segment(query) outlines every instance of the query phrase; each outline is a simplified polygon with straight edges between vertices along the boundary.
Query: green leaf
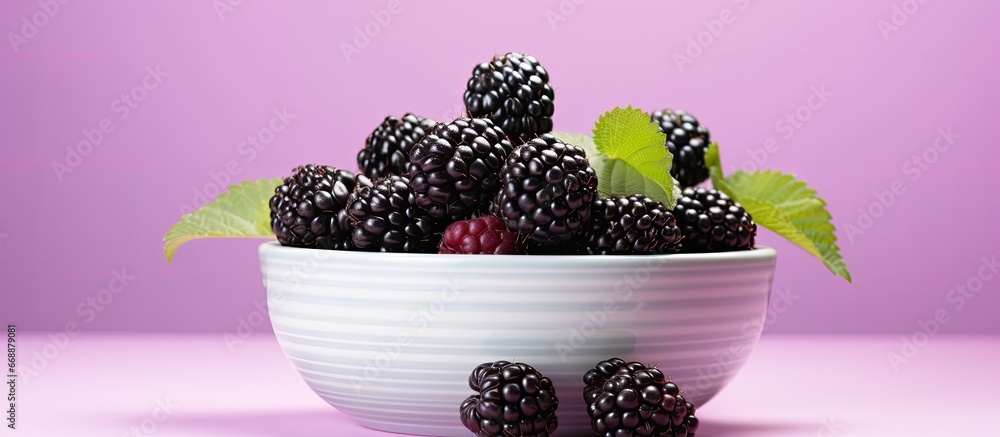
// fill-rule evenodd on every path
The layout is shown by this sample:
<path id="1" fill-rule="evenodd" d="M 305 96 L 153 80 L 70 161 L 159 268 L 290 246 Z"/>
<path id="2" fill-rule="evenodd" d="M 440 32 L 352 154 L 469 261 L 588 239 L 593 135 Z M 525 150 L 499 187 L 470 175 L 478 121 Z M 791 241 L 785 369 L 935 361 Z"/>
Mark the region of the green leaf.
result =
<path id="1" fill-rule="evenodd" d="M 641 194 L 663 203 L 670 209 L 675 205 L 679 192 L 669 172 L 672 156 L 664 148 L 665 136 L 659 130 L 657 124 L 651 122 L 648 114 L 630 106 L 624 109 L 616 108 L 602 115 L 595 125 L 593 138 L 582 134 L 554 132 L 554 136 L 567 143 L 582 147 L 587 154 L 588 159 L 598 176 L 598 192 L 601 197 L 627 196 Z"/>
<path id="2" fill-rule="evenodd" d="M 717 144 L 711 143 L 704 159 L 710 171 L 713 186 L 738 202 L 750 213 L 756 223 L 782 236 L 821 260 L 831 272 L 851 282 L 852 278 L 839 252 L 831 216 L 827 210 L 825 201 L 816 196 L 816 192 L 790 174 L 773 171 L 735 172 L 727 177 L 723 175 Z"/>
<path id="3" fill-rule="evenodd" d="M 637 170 L 621 160 L 611 158 L 604 154 L 599 152 L 593 138 L 584 134 L 564 132 L 552 132 L 551 134 L 566 143 L 579 146 L 585 150 L 588 160 L 598 176 L 598 194 L 602 197 L 628 196 L 635 194 L 642 194 L 650 198 L 663 203 L 669 208 L 673 208 L 682 191 L 671 177 L 671 189 L 669 193 L 658 183 L 647 178 Z"/>
<path id="4" fill-rule="evenodd" d="M 264 179 L 245 181 L 238 185 L 231 185 L 226 193 L 220 194 L 215 201 L 207 203 L 197 210 L 184 215 L 163 236 L 165 257 L 170 263 L 178 248 L 187 241 L 200 238 L 274 238 L 270 226 L 269 198 L 274 194 L 275 188 L 284 182 L 279 178 Z"/>
<path id="5" fill-rule="evenodd" d="M 640 193 L 663 203 L 671 208 L 675 205 L 674 180 L 669 174 L 672 156 L 665 148 L 666 137 L 659 129 L 658 125 L 650 120 L 650 116 L 640 109 L 629 106 L 624 109 L 617 107 L 603 114 L 595 124 L 593 140 L 598 151 L 607 156 L 610 160 L 598 175 L 600 181 L 605 181 L 607 191 L 612 195 L 629 195 Z"/>
<path id="6" fill-rule="evenodd" d="M 669 191 L 658 182 L 646 176 L 628 163 L 622 160 L 608 158 L 607 163 L 598 174 L 599 185 L 598 192 L 603 197 L 630 196 L 636 194 L 642 194 L 649 198 L 662 203 L 670 210 L 675 206 L 677 196 L 673 189 Z M 602 180 L 609 181 L 602 184 Z"/>

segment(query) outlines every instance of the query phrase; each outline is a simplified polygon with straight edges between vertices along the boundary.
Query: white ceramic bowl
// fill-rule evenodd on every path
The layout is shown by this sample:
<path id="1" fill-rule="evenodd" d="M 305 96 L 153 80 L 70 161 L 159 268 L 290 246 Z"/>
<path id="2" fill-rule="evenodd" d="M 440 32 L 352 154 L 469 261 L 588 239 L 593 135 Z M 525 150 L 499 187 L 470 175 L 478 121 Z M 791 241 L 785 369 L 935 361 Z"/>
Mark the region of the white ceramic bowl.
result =
<path id="1" fill-rule="evenodd" d="M 731 380 L 748 358 L 762 331 L 777 253 L 769 248 L 729 253 L 632 256 L 503 256 L 370 253 L 290 248 L 267 242 L 259 250 L 271 322 L 282 350 L 310 387 L 327 402 L 369 428 L 416 435 L 469 436 L 459 421 L 459 403 L 473 393 L 467 384 L 468 375 L 477 364 L 498 360 L 527 362 L 553 380 L 559 403 L 559 435 L 581 435 L 590 433 L 583 397 L 583 373 L 600 361 L 613 357 L 656 365 L 681 386 L 686 398 L 701 406 Z"/>

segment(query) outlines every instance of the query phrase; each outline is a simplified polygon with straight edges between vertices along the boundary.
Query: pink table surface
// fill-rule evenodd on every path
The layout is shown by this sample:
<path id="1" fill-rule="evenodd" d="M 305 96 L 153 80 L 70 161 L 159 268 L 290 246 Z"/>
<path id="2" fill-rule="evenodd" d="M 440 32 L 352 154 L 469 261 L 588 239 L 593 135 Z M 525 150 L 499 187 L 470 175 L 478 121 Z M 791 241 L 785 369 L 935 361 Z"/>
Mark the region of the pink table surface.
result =
<path id="1" fill-rule="evenodd" d="M 18 386 L 17 432 L 5 428 L 2 435 L 115 436 L 135 435 L 178 436 L 384 436 L 393 435 L 364 429 L 314 395 L 286 361 L 272 335 L 262 332 L 229 350 L 221 334 L 178 335 L 84 333 L 70 340 L 54 358 L 43 363 L 32 351 L 42 352 L 49 341 L 45 334 L 19 333 L 17 340 L 21 379 Z M 934 337 L 895 370 L 886 356 L 900 352 L 903 342 L 900 337 L 765 336 L 743 371 L 717 398 L 697 410 L 702 422 L 698 437 L 763 436 L 1000 436 L 1000 427 L 995 420 L 1000 403 L 1000 377 L 997 363 L 1000 358 L 1000 337 Z M 46 364 L 35 374 L 27 374 L 25 367 Z"/>

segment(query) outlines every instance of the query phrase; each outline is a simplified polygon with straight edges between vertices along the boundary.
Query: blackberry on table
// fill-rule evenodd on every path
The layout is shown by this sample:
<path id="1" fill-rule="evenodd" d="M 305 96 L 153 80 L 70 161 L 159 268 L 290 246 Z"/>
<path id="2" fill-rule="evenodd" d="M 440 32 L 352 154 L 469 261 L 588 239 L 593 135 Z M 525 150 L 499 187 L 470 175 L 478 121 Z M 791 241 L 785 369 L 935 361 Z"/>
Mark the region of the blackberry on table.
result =
<path id="1" fill-rule="evenodd" d="M 414 144 L 424 137 L 436 123 L 432 120 L 424 118 L 411 113 L 407 113 L 401 118 L 389 115 L 371 134 L 367 139 L 364 148 L 357 154 L 357 161 L 361 173 L 372 179 L 393 175 L 405 175 L 406 165 L 409 161 L 409 154 Z"/>
<path id="2" fill-rule="evenodd" d="M 476 367 L 469 378 L 469 385 L 476 393 L 465 400 L 460 407 L 460 415 L 462 424 L 478 437 L 500 437 L 517 436 L 548 437 L 555 431 L 558 425 L 556 414 L 558 400 L 551 380 L 527 364 L 498 361 L 491 363 L 484 363 Z"/>
<path id="3" fill-rule="evenodd" d="M 435 219 L 451 221 L 467 219 L 475 213 L 487 211 L 490 200 L 500 187 L 499 174 L 501 167 L 513 148 L 502 130 L 497 128 L 490 119 L 459 118 L 451 122 L 438 124 L 420 141 L 411 148 L 407 170 L 417 205 Z"/>
<path id="4" fill-rule="evenodd" d="M 491 212 L 503 220 L 508 229 L 523 236 L 535 245 L 548 246 L 571 240 L 590 220 L 592 204 L 597 195 L 597 175 L 587 160 L 584 150 L 579 147 L 566 144 L 549 134 L 544 134 L 516 148 L 509 156 L 500 176 L 501 188 L 492 202 Z"/>
<path id="5" fill-rule="evenodd" d="M 546 69 L 532 56 L 512 52 L 476 66 L 468 82 L 464 97 L 465 107 L 472 117 L 490 117 L 517 145 L 541 134 L 551 132 L 554 109 L 554 91 L 548 82 L 549 76 Z"/>
<path id="6" fill-rule="evenodd" d="M 351 240 L 357 251 L 434 253 L 440 238 L 440 225 L 417 207 L 407 177 L 392 175 L 369 184 L 359 184 L 348 200 L 348 214 L 352 230 Z"/>
<path id="7" fill-rule="evenodd" d="M 660 131 L 667 135 L 665 147 L 673 156 L 670 174 L 680 183 L 681 187 L 692 187 L 706 180 L 709 174 L 704 158 L 710 142 L 710 135 L 708 130 L 692 115 L 681 110 L 664 109 L 653 113 L 650 120 L 659 123 Z"/>
<path id="8" fill-rule="evenodd" d="M 671 211 L 662 204 L 639 194 L 631 196 L 595 200 L 592 210 L 592 217 L 589 225 L 581 235 L 585 252 L 589 254 L 626 254 L 673 253 L 679 251 L 682 234 Z"/>
<path id="9" fill-rule="evenodd" d="M 713 189 L 695 188 L 685 188 L 674 209 L 674 215 L 684 235 L 683 252 L 715 252 L 754 249 L 757 227 L 749 213 L 725 194 Z"/>
<path id="10" fill-rule="evenodd" d="M 520 252 L 520 245 L 517 239 L 517 235 L 509 231 L 500 219 L 492 215 L 485 215 L 473 219 L 455 222 L 451 224 L 445 229 L 439 247 L 439 253 L 446 254 L 514 254 Z"/>
<path id="11" fill-rule="evenodd" d="M 584 397 L 591 420 L 592 429 L 599 435 L 607 437 L 632 436 L 677 437 L 694 437 L 700 423 L 695 415 L 695 406 L 684 399 L 677 385 L 665 379 L 661 371 L 636 362 L 626 363 L 617 357 L 599 363 L 585 374 L 583 379 L 585 384 Z"/>
<path id="12" fill-rule="evenodd" d="M 269 202 L 271 225 L 272 230 L 281 244 L 287 246 L 328 249 L 346 249 L 350 247 L 350 237 L 349 225 L 345 209 L 348 197 L 354 189 L 357 181 L 354 173 L 328 166 L 310 164 L 295 168 L 292 175 L 285 178 L 283 184 L 277 187 Z"/>

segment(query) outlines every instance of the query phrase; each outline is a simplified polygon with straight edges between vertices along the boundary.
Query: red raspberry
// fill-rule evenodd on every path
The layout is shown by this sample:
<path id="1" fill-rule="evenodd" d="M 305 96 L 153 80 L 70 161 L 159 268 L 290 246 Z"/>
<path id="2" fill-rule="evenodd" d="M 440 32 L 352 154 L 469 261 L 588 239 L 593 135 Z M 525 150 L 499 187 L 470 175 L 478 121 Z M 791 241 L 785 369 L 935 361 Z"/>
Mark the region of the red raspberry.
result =
<path id="1" fill-rule="evenodd" d="M 514 254 L 520 252 L 516 234 L 509 231 L 500 219 L 492 215 L 487 215 L 476 218 L 453 223 L 446 228 L 439 246 L 439 253 L 444 254 Z"/>

